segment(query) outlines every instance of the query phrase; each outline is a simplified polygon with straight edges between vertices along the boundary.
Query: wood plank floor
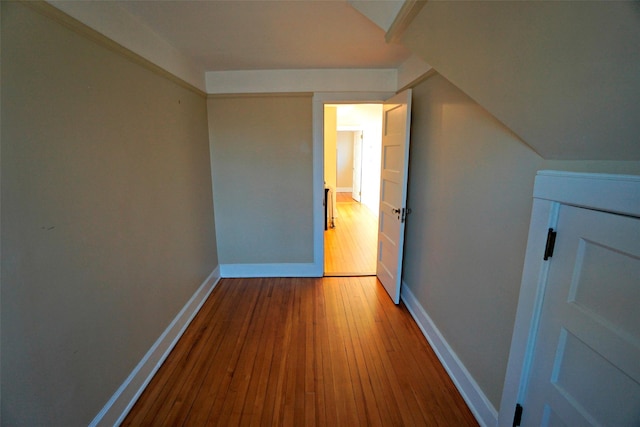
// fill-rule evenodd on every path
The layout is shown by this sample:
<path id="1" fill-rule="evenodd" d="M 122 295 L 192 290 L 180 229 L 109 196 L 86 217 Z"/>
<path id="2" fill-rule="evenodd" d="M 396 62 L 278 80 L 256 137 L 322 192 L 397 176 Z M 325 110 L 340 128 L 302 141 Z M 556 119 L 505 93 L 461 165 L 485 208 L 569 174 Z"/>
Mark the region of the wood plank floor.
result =
<path id="1" fill-rule="evenodd" d="M 375 277 L 336 277 L 316 279 L 225 279 L 221 281 L 124 421 L 123 426 L 232 426 L 241 425 L 286 426 L 474 426 L 478 425 L 405 307 L 394 305 Z"/>
<path id="2" fill-rule="evenodd" d="M 376 255 L 378 224 L 377 219 L 368 208 L 352 199 L 350 193 L 336 193 L 337 199 L 336 208 L 339 216 L 335 220 L 335 228 L 331 228 L 325 231 L 324 235 L 325 243 L 325 256 L 324 271 L 326 276 L 374 275 L 376 270 Z"/>

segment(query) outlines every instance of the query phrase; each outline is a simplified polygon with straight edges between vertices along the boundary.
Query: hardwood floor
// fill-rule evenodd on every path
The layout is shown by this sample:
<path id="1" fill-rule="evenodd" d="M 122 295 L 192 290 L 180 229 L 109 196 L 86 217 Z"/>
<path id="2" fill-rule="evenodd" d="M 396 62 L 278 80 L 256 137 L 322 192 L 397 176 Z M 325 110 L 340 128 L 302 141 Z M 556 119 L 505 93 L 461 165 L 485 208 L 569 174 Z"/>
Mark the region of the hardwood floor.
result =
<path id="1" fill-rule="evenodd" d="M 325 252 L 324 271 L 326 276 L 342 276 L 375 275 L 376 267 L 376 255 L 378 224 L 377 219 L 368 208 L 352 199 L 350 193 L 336 193 L 337 202 L 336 207 L 339 215 L 335 220 L 335 228 L 331 228 L 324 233 L 325 245 Z"/>
<path id="2" fill-rule="evenodd" d="M 395 425 L 418 426 L 478 426 L 474 418 L 404 306 L 395 306 L 375 277 L 337 277 L 316 279 L 222 279 L 183 336 L 124 421 L 123 426 L 192 426 L 215 425 L 224 426 L 247 425 L 282 426 L 380 426 Z"/>
<path id="3" fill-rule="evenodd" d="M 357 203 L 353 198 L 351 193 L 345 192 L 337 192 L 336 195 L 336 199 L 337 203 Z"/>

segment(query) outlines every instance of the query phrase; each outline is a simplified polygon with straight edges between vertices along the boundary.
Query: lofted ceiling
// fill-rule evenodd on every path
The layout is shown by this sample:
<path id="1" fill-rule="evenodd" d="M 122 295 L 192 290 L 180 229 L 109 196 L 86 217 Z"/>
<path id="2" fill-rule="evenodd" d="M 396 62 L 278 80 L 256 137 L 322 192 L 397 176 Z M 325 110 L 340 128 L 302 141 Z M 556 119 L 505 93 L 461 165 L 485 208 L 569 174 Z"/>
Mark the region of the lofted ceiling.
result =
<path id="1" fill-rule="evenodd" d="M 427 2 L 420 0 L 122 0 L 46 1 L 140 56 L 207 93 L 248 93 L 288 91 L 394 91 L 414 81 L 433 67 L 512 130 L 545 159 L 640 160 L 639 78 L 640 2 L 493 2 L 489 1 Z M 385 39 L 399 40 L 403 43 L 387 43 Z"/>
<path id="2" fill-rule="evenodd" d="M 386 44 L 384 31 L 344 1 L 126 1 L 117 3 L 142 21 L 168 42 L 190 57 L 207 71 L 233 70 L 335 68 L 397 68 L 409 55 L 408 50 L 399 44 Z"/>
<path id="3" fill-rule="evenodd" d="M 399 44 L 385 43 L 385 31 L 344 0 L 319 1 L 315 0 L 274 1 L 270 0 L 252 1 L 239 0 L 225 1 L 216 0 L 198 1 L 94 1 L 70 2 L 73 8 L 119 8 L 118 13 L 111 16 L 121 16 L 124 11 L 180 52 L 202 71 L 298 69 L 334 69 L 338 68 L 373 69 L 398 68 L 410 55 L 409 50 Z M 68 2 L 52 2 L 59 5 Z"/>

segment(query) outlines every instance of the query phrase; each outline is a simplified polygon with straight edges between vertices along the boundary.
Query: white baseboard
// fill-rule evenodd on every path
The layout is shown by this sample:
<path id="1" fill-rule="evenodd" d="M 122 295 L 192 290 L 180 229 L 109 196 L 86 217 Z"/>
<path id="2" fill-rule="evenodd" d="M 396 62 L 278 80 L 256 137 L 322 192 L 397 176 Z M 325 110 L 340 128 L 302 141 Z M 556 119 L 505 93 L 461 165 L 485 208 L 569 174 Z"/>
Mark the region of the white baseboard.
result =
<path id="1" fill-rule="evenodd" d="M 465 401 L 481 426 L 486 427 L 496 427 L 498 420 L 498 413 L 494 407 L 483 392 L 439 331 L 435 324 L 415 297 L 404 281 L 401 290 L 401 297 L 409 311 L 421 330 Z"/>
<path id="2" fill-rule="evenodd" d="M 318 277 L 318 268 L 316 264 L 312 263 L 284 263 L 282 264 L 221 264 L 220 269 L 221 277 L 226 278 L 243 278 L 266 277 Z"/>
<path id="3" fill-rule="evenodd" d="M 216 267 L 185 305 L 141 360 L 128 377 L 89 425 L 90 427 L 107 426 L 119 426 L 178 341 L 188 326 L 221 278 L 220 268 Z"/>
<path id="4" fill-rule="evenodd" d="M 337 187 L 336 190 L 337 193 L 351 193 L 353 192 L 353 188 L 351 187 Z"/>

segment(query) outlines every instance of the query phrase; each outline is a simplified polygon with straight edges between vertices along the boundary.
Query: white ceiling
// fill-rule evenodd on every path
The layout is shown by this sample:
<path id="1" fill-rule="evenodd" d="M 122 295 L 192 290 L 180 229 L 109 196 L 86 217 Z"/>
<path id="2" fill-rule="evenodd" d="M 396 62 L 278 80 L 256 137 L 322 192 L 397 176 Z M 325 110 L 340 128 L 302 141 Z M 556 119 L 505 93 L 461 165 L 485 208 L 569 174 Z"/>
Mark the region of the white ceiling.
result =
<path id="1" fill-rule="evenodd" d="M 198 1 L 182 0 L 178 1 L 116 1 L 108 4 L 124 9 L 191 60 L 205 71 L 346 68 L 398 68 L 411 54 L 406 48 L 398 44 L 386 44 L 384 31 L 349 4 L 346 0 L 268 0 L 256 1 L 234 0 L 230 1 L 212 0 Z"/>

